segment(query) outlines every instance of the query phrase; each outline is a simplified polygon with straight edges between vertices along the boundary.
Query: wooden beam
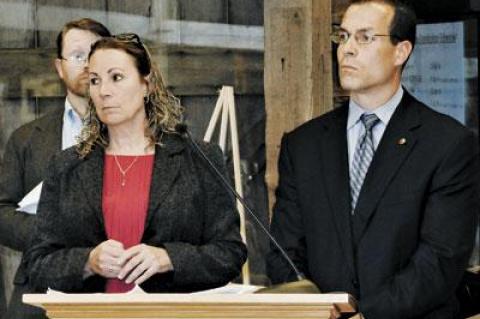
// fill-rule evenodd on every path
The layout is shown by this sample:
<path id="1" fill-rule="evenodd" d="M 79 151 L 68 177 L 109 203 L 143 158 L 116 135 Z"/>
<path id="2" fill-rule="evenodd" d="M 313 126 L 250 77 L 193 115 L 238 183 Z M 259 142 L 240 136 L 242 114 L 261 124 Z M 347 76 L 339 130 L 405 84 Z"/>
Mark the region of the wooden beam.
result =
<path id="1" fill-rule="evenodd" d="M 274 202 L 274 191 L 278 181 L 277 162 L 281 138 L 284 133 L 290 131 L 302 123 L 327 111 L 332 108 L 332 80 L 331 47 L 329 36 L 331 25 L 331 0 L 296 0 L 284 1 L 266 0 L 265 4 L 265 71 L 264 78 L 267 121 L 266 126 L 267 163 L 266 180 L 269 193 L 269 204 L 271 209 Z"/>
<path id="2" fill-rule="evenodd" d="M 264 47 L 264 29 L 260 26 L 234 25 L 203 22 L 173 20 L 169 19 L 157 24 L 151 33 L 144 35 L 148 39 L 155 39 L 157 43 L 169 45 L 180 45 L 186 47 L 201 47 L 220 48 L 236 50 L 244 50 L 263 51 Z"/>
<path id="3" fill-rule="evenodd" d="M 231 85 L 235 87 L 235 92 L 240 95 L 251 94 L 263 94 L 263 52 L 232 50 L 209 48 L 194 48 L 170 47 L 165 49 L 155 48 L 151 50 L 154 61 L 159 65 L 169 87 L 177 95 L 215 95 L 222 85 Z M 2 49 L 0 53 L 0 95 L 4 98 L 37 97 L 59 97 L 65 95 L 62 84 L 57 75 L 53 65 L 55 54 L 55 49 Z M 18 59 L 19 55 L 23 59 Z"/>
<path id="4" fill-rule="evenodd" d="M 330 40 L 331 26 L 331 18 L 326 21 L 326 16 L 331 17 L 331 1 L 318 1 L 312 0 L 312 76 L 312 116 L 315 117 L 325 113 L 331 110 L 333 106 L 332 61 L 332 45 Z"/>
<path id="5" fill-rule="evenodd" d="M 176 95 L 215 95 L 222 85 L 229 85 L 235 87 L 235 94 L 239 95 L 252 94 L 263 94 L 263 52 L 218 49 L 204 48 L 206 49 L 195 48 L 183 48 L 179 47 L 168 49 L 166 65 L 163 69 L 166 74 L 166 80 L 169 86 Z"/>

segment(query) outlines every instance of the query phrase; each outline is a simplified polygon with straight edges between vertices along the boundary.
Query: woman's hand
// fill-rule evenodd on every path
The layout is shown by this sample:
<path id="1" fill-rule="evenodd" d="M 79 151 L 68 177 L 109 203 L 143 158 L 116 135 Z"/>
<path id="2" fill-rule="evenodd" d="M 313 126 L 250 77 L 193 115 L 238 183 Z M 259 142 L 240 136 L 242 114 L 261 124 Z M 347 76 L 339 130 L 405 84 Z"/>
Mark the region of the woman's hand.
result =
<path id="1" fill-rule="evenodd" d="M 119 260 L 119 262 L 123 267 L 117 277 L 122 280 L 125 279 L 126 283 L 134 282 L 138 285 L 142 283 L 152 276 L 158 273 L 162 273 L 173 270 L 173 266 L 169 257 L 165 249 L 147 245 L 145 244 L 140 244 L 130 248 L 125 251 Z"/>
<path id="2" fill-rule="evenodd" d="M 92 272 L 107 278 L 114 278 L 118 277 L 119 273 L 122 268 L 122 264 L 119 262 L 120 258 L 124 253 L 125 251 L 122 243 L 111 239 L 98 244 L 90 253 L 87 263 L 87 268 Z"/>

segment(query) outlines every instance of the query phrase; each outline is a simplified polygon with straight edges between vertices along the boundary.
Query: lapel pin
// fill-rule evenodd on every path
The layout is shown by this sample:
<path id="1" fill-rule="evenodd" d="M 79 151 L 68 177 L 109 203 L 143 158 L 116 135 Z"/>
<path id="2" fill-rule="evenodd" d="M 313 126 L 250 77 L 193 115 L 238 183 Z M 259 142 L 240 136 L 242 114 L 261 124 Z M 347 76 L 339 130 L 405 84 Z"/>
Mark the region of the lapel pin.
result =
<path id="1" fill-rule="evenodd" d="M 406 138 L 400 138 L 397 143 L 399 145 L 406 145 L 407 143 L 407 142 Z"/>

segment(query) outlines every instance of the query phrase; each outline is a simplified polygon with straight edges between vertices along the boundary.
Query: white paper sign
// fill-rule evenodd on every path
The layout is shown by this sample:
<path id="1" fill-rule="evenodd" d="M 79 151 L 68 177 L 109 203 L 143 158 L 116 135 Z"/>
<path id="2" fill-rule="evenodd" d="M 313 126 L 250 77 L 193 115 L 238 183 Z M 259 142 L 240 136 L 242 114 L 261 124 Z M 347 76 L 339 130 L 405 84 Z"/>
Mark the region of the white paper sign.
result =
<path id="1" fill-rule="evenodd" d="M 417 25 L 417 38 L 414 51 L 404 70 L 402 83 L 418 99 L 439 112 L 449 115 L 465 124 L 466 102 L 464 43 L 464 26 L 462 22 L 427 24 Z"/>

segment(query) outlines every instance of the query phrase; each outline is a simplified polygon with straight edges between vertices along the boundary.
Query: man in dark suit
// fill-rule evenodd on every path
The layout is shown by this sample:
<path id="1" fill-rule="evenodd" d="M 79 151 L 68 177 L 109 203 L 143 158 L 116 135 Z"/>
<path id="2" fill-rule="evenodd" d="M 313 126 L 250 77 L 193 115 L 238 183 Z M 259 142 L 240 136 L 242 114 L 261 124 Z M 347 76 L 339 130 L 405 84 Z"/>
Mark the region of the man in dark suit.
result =
<path id="1" fill-rule="evenodd" d="M 479 207 L 477 198 L 478 162 L 477 141 L 471 132 L 455 121 L 430 109 L 407 93 L 401 86 L 402 69 L 414 47 L 416 23 L 413 10 L 398 1 L 364 0 L 351 2 L 344 15 L 341 24 L 332 34 L 332 40 L 339 45 L 337 53 L 341 86 L 349 93 L 350 101 L 341 107 L 308 122 L 283 137 L 279 162 L 279 183 L 271 228 L 273 233 L 302 272 L 316 284 L 322 292 L 345 291 L 357 298 L 359 311 L 366 319 L 405 318 L 456 318 L 458 307 L 454 292 L 468 261 L 474 239 L 475 217 Z M 267 271 L 273 283 L 295 280 L 295 274 L 273 247 L 267 262 Z"/>
<path id="2" fill-rule="evenodd" d="M 59 76 L 65 84 L 67 93 L 64 110 L 51 113 L 21 127 L 14 132 L 7 143 L 0 178 L 0 244 L 22 252 L 28 248 L 30 235 L 32 234 L 35 222 L 34 212 L 27 213 L 27 207 L 19 206 L 19 202 L 37 186 L 45 177 L 47 165 L 51 156 L 63 149 L 70 147 L 76 143 L 76 136 L 80 133 L 82 122 L 81 118 L 85 114 L 88 101 L 86 97 L 88 86 L 88 75 L 86 62 L 91 45 L 102 36 L 110 36 L 108 29 L 99 22 L 87 18 L 67 23 L 57 37 L 57 58 L 54 63 Z M 28 291 L 26 266 L 22 262 L 14 278 L 14 290 L 7 311 L 6 318 L 27 318 L 25 311 L 33 313 L 39 312 L 37 308 L 22 305 L 21 297 L 24 292 Z"/>

